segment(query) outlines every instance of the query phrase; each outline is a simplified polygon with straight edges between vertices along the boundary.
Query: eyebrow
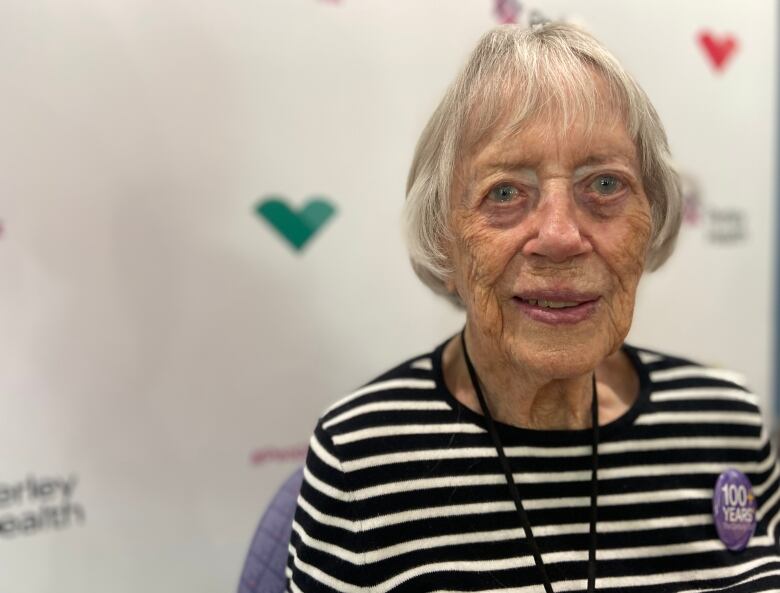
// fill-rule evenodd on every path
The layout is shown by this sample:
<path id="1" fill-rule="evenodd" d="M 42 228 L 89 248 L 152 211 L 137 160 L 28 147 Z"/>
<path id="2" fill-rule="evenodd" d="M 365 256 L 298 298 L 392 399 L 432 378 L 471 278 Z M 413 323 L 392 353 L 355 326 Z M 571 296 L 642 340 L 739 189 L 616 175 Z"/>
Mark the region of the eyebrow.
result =
<path id="1" fill-rule="evenodd" d="M 611 161 L 620 161 L 625 164 L 632 164 L 633 159 L 627 155 L 622 153 L 606 153 L 598 154 L 598 153 L 589 156 L 580 166 L 592 166 L 605 164 Z"/>
<path id="2" fill-rule="evenodd" d="M 636 164 L 630 156 L 623 153 L 596 153 L 588 156 L 585 160 L 578 164 L 576 168 L 598 166 L 617 161 L 626 166 L 634 167 Z M 525 169 L 533 171 L 535 167 L 535 162 L 521 158 L 517 160 L 506 159 L 490 161 L 478 169 L 483 173 L 490 173 L 501 170 L 515 170 L 517 171 Z"/>
<path id="3" fill-rule="evenodd" d="M 536 165 L 536 164 L 532 159 L 521 158 L 516 159 L 510 158 L 499 158 L 491 160 L 480 165 L 476 169 L 482 173 L 488 172 L 488 173 L 500 170 L 516 170 L 514 171 L 525 169 L 533 171 Z"/>

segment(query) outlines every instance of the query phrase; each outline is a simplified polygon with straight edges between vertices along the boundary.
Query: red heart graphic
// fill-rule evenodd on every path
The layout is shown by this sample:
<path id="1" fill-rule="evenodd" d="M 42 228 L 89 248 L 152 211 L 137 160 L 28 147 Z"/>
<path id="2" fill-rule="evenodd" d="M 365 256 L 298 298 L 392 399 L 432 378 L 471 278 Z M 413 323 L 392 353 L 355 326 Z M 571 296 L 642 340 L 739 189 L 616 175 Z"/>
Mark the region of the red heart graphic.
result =
<path id="1" fill-rule="evenodd" d="M 719 39 L 714 37 L 711 33 L 705 31 L 699 34 L 698 40 L 710 58 L 716 70 L 722 70 L 729 58 L 737 48 L 737 40 L 730 34 Z"/>

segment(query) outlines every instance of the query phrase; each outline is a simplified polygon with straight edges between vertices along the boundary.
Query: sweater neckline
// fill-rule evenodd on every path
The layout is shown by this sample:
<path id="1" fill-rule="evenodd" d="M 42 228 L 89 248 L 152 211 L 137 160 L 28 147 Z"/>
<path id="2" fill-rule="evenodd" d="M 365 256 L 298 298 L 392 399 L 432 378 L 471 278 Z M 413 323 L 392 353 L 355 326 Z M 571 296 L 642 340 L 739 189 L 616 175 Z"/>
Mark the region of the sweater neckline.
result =
<path id="1" fill-rule="evenodd" d="M 625 343 L 620 348 L 628 357 L 639 379 L 638 395 L 631 407 L 622 415 L 599 428 L 601 442 L 619 440 L 622 434 L 632 427 L 636 419 L 650 403 L 651 381 L 647 367 L 641 360 L 638 349 Z M 495 425 L 506 444 L 569 445 L 578 445 L 590 443 L 592 432 L 590 428 L 571 430 L 560 429 L 546 430 L 524 428 L 496 421 Z M 435 348 L 431 356 L 433 376 L 438 390 L 447 404 L 457 416 L 459 422 L 469 422 L 487 430 L 487 426 L 484 416 L 470 409 L 455 398 L 444 381 L 442 359 L 444 349 L 451 337 Z"/>

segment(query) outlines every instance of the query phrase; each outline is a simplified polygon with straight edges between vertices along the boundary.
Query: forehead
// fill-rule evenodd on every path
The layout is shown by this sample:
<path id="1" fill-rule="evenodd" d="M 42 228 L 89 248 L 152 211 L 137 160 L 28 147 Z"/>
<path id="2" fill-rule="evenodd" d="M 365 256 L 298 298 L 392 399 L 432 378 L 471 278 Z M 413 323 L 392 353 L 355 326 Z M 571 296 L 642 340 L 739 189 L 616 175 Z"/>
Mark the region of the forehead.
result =
<path id="1" fill-rule="evenodd" d="M 458 161 L 471 160 L 493 153 L 520 153 L 529 158 L 536 152 L 562 151 L 567 157 L 585 159 L 592 153 L 618 152 L 629 158 L 636 158 L 636 145 L 628 131 L 629 101 L 619 85 L 594 68 L 581 66 L 564 76 L 541 75 L 536 79 L 518 75 L 510 77 L 495 89 L 489 84 L 476 92 L 464 122 L 458 153 Z"/>
<path id="2" fill-rule="evenodd" d="M 463 153 L 462 164 L 480 168 L 493 165 L 511 165 L 520 164 L 530 166 L 554 160 L 557 164 L 575 166 L 597 164 L 604 161 L 615 160 L 631 166 L 638 166 L 636 147 L 626 128 L 622 118 L 616 113 L 611 117 L 605 114 L 588 123 L 577 118 L 566 130 L 546 118 L 531 121 L 518 130 L 510 130 L 500 127 L 488 133 L 480 140 Z"/>

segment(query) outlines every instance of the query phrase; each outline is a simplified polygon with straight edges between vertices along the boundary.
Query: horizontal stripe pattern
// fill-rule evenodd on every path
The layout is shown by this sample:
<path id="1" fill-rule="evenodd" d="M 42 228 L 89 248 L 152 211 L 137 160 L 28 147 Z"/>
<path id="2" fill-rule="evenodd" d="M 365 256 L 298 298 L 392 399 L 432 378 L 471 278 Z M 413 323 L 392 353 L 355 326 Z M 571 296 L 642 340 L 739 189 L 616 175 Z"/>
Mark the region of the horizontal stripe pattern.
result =
<path id="1" fill-rule="evenodd" d="M 441 346 L 433 353 L 408 361 L 331 406 L 321 418 L 311 442 L 291 540 L 288 565 L 289 591 L 294 593 L 325 592 L 544 591 L 488 434 L 480 416 L 457 403 L 441 380 Z M 625 347 L 640 376 L 641 394 L 625 417 L 603 427 L 599 453 L 598 590 L 631 593 L 744 590 L 767 591 L 780 589 L 780 564 L 776 536 L 780 513 L 780 474 L 772 447 L 762 429 L 756 396 L 746 390 L 741 376 L 726 370 L 701 367 L 689 361 Z M 591 445 L 588 430 L 571 433 L 521 430 L 501 425 L 502 441 L 556 592 L 586 590 Z M 758 503 L 758 527 L 746 551 L 730 553 L 717 536 L 712 516 L 713 486 L 720 472 L 735 467 L 750 477 Z"/>

